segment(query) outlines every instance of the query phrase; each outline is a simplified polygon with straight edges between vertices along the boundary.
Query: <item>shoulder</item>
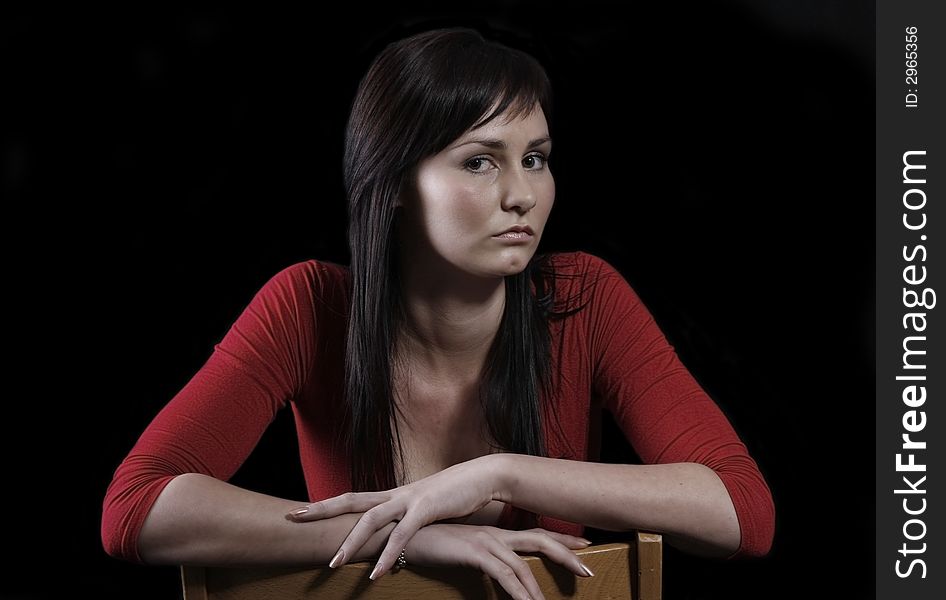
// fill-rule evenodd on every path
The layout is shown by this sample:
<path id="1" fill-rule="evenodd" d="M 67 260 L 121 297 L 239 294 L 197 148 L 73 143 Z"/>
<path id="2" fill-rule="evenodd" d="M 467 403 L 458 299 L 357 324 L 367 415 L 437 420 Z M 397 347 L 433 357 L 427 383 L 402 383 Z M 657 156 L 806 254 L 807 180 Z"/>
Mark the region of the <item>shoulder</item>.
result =
<path id="1" fill-rule="evenodd" d="M 612 265 L 604 259 L 592 254 L 582 251 L 572 251 L 570 252 L 554 252 L 547 255 L 549 262 L 554 268 L 556 273 L 565 276 L 577 276 L 583 278 L 594 278 L 600 276 L 607 276 L 620 275 Z"/>
<path id="2" fill-rule="evenodd" d="M 598 256 L 582 251 L 548 253 L 545 258 L 547 262 L 543 272 L 553 280 L 557 295 L 563 298 L 587 300 L 617 286 L 630 287 L 620 272 L 608 261 Z"/>
<path id="3" fill-rule="evenodd" d="M 318 282 L 322 284 L 338 284 L 343 283 L 349 278 L 349 267 L 331 262 L 313 258 L 288 265 L 277 272 L 271 279 L 279 282 L 296 284 L 308 282 Z"/>
<path id="4" fill-rule="evenodd" d="M 316 304 L 322 304 L 343 307 L 349 297 L 350 282 L 349 267 L 329 261 L 316 259 L 303 260 L 284 267 L 271 276 L 260 291 L 261 295 L 296 301 L 304 299 Z"/>

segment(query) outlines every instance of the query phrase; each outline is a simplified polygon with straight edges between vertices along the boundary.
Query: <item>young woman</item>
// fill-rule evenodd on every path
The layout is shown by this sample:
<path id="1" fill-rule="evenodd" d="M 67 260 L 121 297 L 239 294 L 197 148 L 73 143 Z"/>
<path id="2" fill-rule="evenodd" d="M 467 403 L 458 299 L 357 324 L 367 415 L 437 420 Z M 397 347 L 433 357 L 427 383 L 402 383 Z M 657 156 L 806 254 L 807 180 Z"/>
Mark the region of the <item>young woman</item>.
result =
<path id="1" fill-rule="evenodd" d="M 490 574 L 515 598 L 541 597 L 536 582 L 515 552 L 541 552 L 581 576 L 592 576 L 572 551 L 591 543 L 579 538 L 585 525 L 614 531 L 640 529 L 662 532 L 670 544 L 708 556 L 764 556 L 773 542 L 774 510 L 771 494 L 756 464 L 718 407 L 685 369 L 635 292 L 608 262 L 584 252 L 536 254 L 556 193 L 549 164 L 551 99 L 547 75 L 532 57 L 484 38 L 472 29 L 431 30 L 391 44 L 376 58 L 360 85 L 348 125 L 344 161 L 349 207 L 350 268 L 314 259 L 288 266 L 265 283 L 193 378 L 155 418 L 117 470 L 104 499 L 102 537 L 109 555 L 144 564 L 339 564 L 378 556 L 372 580 L 399 564 L 468 566 Z M 310 504 L 270 497 L 227 484 L 280 408 L 293 407 Z M 602 409 L 610 411 L 645 465 L 598 464 L 597 419 Z"/>

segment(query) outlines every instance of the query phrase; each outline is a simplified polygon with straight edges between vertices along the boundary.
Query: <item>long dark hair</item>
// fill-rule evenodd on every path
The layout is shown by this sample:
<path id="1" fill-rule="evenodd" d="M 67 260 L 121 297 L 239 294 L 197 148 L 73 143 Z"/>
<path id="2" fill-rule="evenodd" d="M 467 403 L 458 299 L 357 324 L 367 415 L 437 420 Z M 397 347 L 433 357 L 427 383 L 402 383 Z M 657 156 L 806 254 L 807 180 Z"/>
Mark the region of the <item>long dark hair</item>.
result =
<path id="1" fill-rule="evenodd" d="M 390 44 L 374 60 L 359 86 L 346 130 L 344 175 L 349 211 L 348 237 L 351 255 L 351 304 L 345 361 L 346 401 L 344 431 L 351 461 L 351 479 L 354 492 L 396 488 L 391 417 L 395 405 L 392 382 L 392 358 L 404 313 L 393 237 L 398 212 L 395 204 L 410 171 L 423 159 L 442 150 L 473 126 L 480 126 L 509 109 L 512 117 L 527 114 L 537 103 L 551 122 L 551 90 L 547 75 L 536 59 L 523 52 L 484 38 L 478 31 L 467 28 L 450 28 L 427 31 Z M 506 304 L 499 330 L 488 353 L 479 393 L 490 435 L 507 452 L 545 456 L 540 399 L 543 392 L 549 397 L 551 348 L 548 315 L 554 296 L 554 286 L 546 286 L 550 269 L 548 255 L 538 255 L 518 274 L 505 277 Z M 404 465 L 401 444 L 396 446 Z"/>

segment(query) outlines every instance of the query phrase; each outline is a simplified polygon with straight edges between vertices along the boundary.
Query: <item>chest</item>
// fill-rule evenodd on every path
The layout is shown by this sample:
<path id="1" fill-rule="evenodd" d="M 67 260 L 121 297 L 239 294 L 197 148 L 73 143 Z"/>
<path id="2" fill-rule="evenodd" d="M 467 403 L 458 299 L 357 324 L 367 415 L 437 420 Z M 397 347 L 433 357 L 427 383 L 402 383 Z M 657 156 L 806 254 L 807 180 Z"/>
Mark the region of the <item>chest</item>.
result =
<path id="1" fill-rule="evenodd" d="M 399 440 L 403 451 L 403 464 L 397 451 L 393 452 L 398 485 L 413 482 L 438 472 L 458 463 L 501 450 L 491 445 L 485 416 L 476 394 L 476 386 L 448 389 L 441 387 L 437 388 L 416 384 L 398 390 L 401 409 L 392 413 L 392 430 L 395 440 Z"/>

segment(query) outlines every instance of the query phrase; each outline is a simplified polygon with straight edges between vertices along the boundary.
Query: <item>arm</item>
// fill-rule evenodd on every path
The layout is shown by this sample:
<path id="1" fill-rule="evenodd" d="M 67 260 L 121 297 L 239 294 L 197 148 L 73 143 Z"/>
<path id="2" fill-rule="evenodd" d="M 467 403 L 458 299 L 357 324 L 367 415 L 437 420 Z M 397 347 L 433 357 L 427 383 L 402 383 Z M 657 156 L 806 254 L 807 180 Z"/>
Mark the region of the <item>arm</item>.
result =
<path id="1" fill-rule="evenodd" d="M 138 544 L 146 564 L 238 567 L 267 566 L 309 566 L 313 563 L 325 564 L 364 513 L 346 513 L 310 522 L 288 522 L 286 513 L 300 504 L 243 490 L 202 474 L 184 474 L 172 480 L 159 497 L 141 532 Z M 493 577 L 513 597 L 541 598 L 541 592 L 532 572 L 515 552 L 540 552 L 581 578 L 593 575 L 573 552 L 588 545 L 573 536 L 541 531 L 525 532 L 478 526 L 434 523 L 420 529 L 404 547 L 412 565 L 475 568 Z M 388 522 L 351 553 L 351 562 L 379 555 L 397 523 Z"/>
<path id="2" fill-rule="evenodd" d="M 209 476 L 196 473 L 188 473 L 176 477 L 164 488 L 147 517 L 138 538 L 138 550 L 144 564 L 243 567 L 268 565 L 285 566 L 328 564 L 362 513 L 351 513 L 328 519 L 301 524 L 289 521 L 285 516 L 288 511 L 306 503 L 277 498 L 242 489 Z M 377 556 L 395 523 L 390 523 L 374 535 L 348 562 Z"/>
<path id="3" fill-rule="evenodd" d="M 725 487 L 714 471 L 701 464 L 685 463 L 654 465 L 627 465 L 594 463 L 517 454 L 495 454 L 484 458 L 492 460 L 498 499 L 529 511 L 606 530 L 619 531 L 639 529 L 663 532 L 670 542 L 692 553 L 722 557 L 730 555 L 739 547 L 740 531 L 735 511 Z"/>
<path id="4" fill-rule="evenodd" d="M 150 531 L 161 542 L 178 537 L 174 529 L 164 537 L 164 522 L 171 517 L 185 519 L 181 523 L 198 525 L 189 520 L 201 514 L 227 510 L 226 501 L 259 498 L 230 486 L 186 485 L 183 502 L 177 499 L 179 488 L 194 481 L 194 473 L 226 482 L 239 469 L 279 410 L 299 394 L 312 367 L 314 351 L 310 340 L 316 329 L 312 289 L 321 289 L 322 281 L 310 282 L 309 276 L 321 277 L 307 265 L 299 264 L 282 270 L 263 286 L 216 346 L 211 356 L 193 377 L 155 417 L 116 470 L 103 500 L 101 531 L 103 547 L 110 556 L 138 563 L 144 563 L 136 544 L 146 518 L 152 520 Z M 160 496 L 162 501 L 158 512 L 150 513 Z M 220 497 L 221 488 L 230 492 Z"/>
<path id="5" fill-rule="evenodd" d="M 627 477 L 610 484 L 607 489 L 623 500 L 641 501 L 644 507 L 622 506 L 605 496 L 603 501 L 631 514 L 625 521 L 666 524 L 670 542 L 678 541 L 685 550 L 701 549 L 717 555 L 730 548 L 737 533 L 737 550 L 728 556 L 764 556 L 771 546 L 775 527 L 775 512 L 772 496 L 760 470 L 724 414 L 685 367 L 643 303 L 620 274 L 604 260 L 588 255 L 586 268 L 595 285 L 586 317 L 587 348 L 593 362 L 592 384 L 605 409 L 609 411 L 645 465 L 623 465 L 612 471 L 616 476 L 621 469 Z M 646 490 L 627 495 L 630 488 L 645 484 Z M 672 512 L 662 516 L 644 512 L 668 509 Z M 733 510 L 737 523 L 731 523 Z M 680 521 L 667 523 L 672 518 Z"/>

